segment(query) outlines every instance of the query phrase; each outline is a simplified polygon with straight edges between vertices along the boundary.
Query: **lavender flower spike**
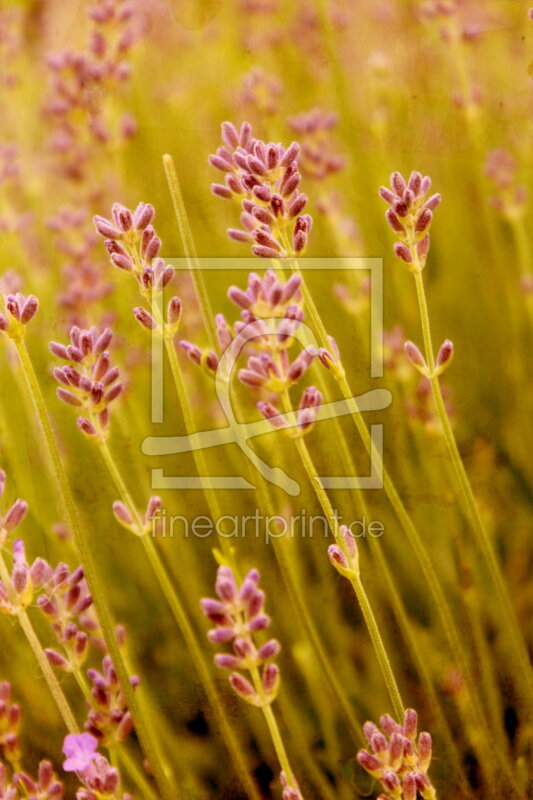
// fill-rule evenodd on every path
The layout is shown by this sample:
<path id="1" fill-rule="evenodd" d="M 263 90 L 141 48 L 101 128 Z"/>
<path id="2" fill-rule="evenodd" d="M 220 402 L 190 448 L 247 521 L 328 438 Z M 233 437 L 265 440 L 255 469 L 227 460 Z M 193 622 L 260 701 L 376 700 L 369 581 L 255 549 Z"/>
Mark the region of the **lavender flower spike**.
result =
<path id="1" fill-rule="evenodd" d="M 392 173 L 390 181 L 390 189 L 384 186 L 380 188 L 379 194 L 390 206 L 386 213 L 386 218 L 390 226 L 399 238 L 393 247 L 397 257 L 402 260 L 410 271 L 417 272 L 424 268 L 430 243 L 429 232 L 434 210 L 441 201 L 441 197 L 438 193 L 428 196 L 431 185 L 431 178 L 422 176 L 419 172 L 413 171 L 407 182 L 398 172 Z"/>
<path id="2" fill-rule="evenodd" d="M 280 648 L 278 640 L 270 639 L 259 646 L 254 637 L 269 626 L 270 620 L 263 610 L 265 595 L 258 587 L 259 577 L 257 570 L 251 570 L 239 587 L 231 568 L 222 565 L 217 571 L 216 588 L 218 599 L 206 598 L 201 601 L 201 607 L 204 614 L 216 626 L 208 633 L 208 638 L 215 644 L 232 643 L 233 654 L 221 653 L 214 658 L 218 668 L 234 670 L 230 676 L 229 681 L 234 691 L 247 702 L 256 706 L 270 705 L 275 699 L 279 686 L 279 671 L 276 665 L 269 662 L 278 655 Z M 251 682 L 240 673 L 251 670 L 252 676 L 259 673 L 259 678 Z M 262 666 L 262 673 L 257 672 Z"/>
<path id="3" fill-rule="evenodd" d="M 426 732 L 420 733 L 416 744 L 417 714 L 414 709 L 406 709 L 403 724 L 397 724 L 387 713 L 380 718 L 381 730 L 372 722 L 366 722 L 362 730 L 373 753 L 365 749 L 359 751 L 357 757 L 360 764 L 371 776 L 379 781 L 386 794 L 380 796 L 387 800 L 416 800 L 418 792 L 424 800 L 436 800 L 436 792 L 427 774 L 431 759 L 431 735 Z"/>

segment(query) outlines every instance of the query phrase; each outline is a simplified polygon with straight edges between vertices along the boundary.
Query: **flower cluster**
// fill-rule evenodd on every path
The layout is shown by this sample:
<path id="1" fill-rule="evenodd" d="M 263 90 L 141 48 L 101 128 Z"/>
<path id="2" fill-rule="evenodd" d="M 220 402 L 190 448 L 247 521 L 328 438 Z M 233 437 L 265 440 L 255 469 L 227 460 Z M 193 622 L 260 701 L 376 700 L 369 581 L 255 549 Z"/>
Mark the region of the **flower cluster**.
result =
<path id="1" fill-rule="evenodd" d="M 16 781 L 23 790 L 23 796 L 30 800 L 62 800 L 64 793 L 63 785 L 55 773 L 51 763 L 48 761 L 44 760 L 39 763 L 37 778 L 33 778 L 25 772 L 19 772 L 14 777 Z"/>
<path id="2" fill-rule="evenodd" d="M 356 541 L 354 536 L 347 526 L 341 525 L 339 530 L 340 536 L 338 539 L 339 544 L 333 544 L 328 547 L 328 555 L 332 564 L 337 570 L 341 574 L 345 577 L 359 574 L 359 559 Z"/>
<path id="3" fill-rule="evenodd" d="M 269 71 L 265 71 L 260 67 L 254 66 L 243 76 L 238 94 L 239 106 L 252 115 L 254 119 L 261 120 L 276 113 L 279 107 L 279 100 L 282 93 L 282 83 Z M 250 9 L 243 9 L 245 13 L 249 13 Z"/>
<path id="4" fill-rule="evenodd" d="M 159 256 L 161 241 L 152 224 L 156 212 L 152 205 L 142 202 L 132 211 L 116 202 L 113 206 L 111 220 L 101 216 L 95 216 L 94 223 L 97 233 L 105 239 L 105 245 L 109 253 L 111 263 L 118 268 L 133 274 L 137 280 L 142 296 L 149 300 L 159 295 L 174 277 L 174 269 L 165 263 Z M 167 307 L 167 321 L 163 331 L 172 338 L 177 329 L 181 313 L 181 303 L 178 297 L 172 297 Z M 138 307 L 132 310 L 136 319 L 145 329 L 154 330 L 160 328 L 159 324 L 149 311 L 142 307 Z"/>
<path id="5" fill-rule="evenodd" d="M 222 127 L 223 144 L 209 159 L 210 164 L 225 175 L 225 184 L 212 184 L 211 189 L 214 194 L 225 199 L 234 199 L 241 203 L 242 211 L 240 219 L 243 229 L 228 229 L 228 236 L 237 241 L 251 243 L 254 256 L 279 259 L 303 253 L 306 247 L 312 224 L 311 216 L 302 213 L 307 203 L 307 197 L 299 191 L 301 177 L 298 167 L 299 146 L 295 141 L 286 149 L 282 144 L 266 143 L 253 137 L 249 123 L 243 123 L 239 132 L 231 122 L 223 122 Z"/>
<path id="6" fill-rule="evenodd" d="M 50 349 L 53 354 L 70 363 L 66 366 L 55 368 L 53 374 L 60 386 L 57 390 L 58 397 L 64 402 L 85 412 L 88 417 L 78 417 L 77 422 L 80 429 L 88 436 L 104 438 L 107 434 L 110 416 L 109 405 L 122 393 L 124 386 L 118 381 L 119 371 L 117 367 L 111 367 L 108 348 L 113 335 L 109 328 L 100 333 L 94 326 L 86 331 L 74 325 L 70 331 L 70 345 L 64 345 L 54 342 L 50 343 Z"/>
<path id="7" fill-rule="evenodd" d="M 18 735 L 20 726 L 21 714 L 20 708 L 12 699 L 11 685 L 6 681 L 0 682 L 0 751 L 3 758 L 13 764 L 17 764 L 20 758 L 20 748 Z"/>
<path id="8" fill-rule="evenodd" d="M 27 608 L 33 600 L 35 563 L 31 570 L 27 562 L 24 543 L 21 539 L 17 539 L 13 542 L 12 553 L 13 567 L 8 581 L 0 581 L 0 612 L 9 615 L 16 615 L 19 610 Z"/>
<path id="9" fill-rule="evenodd" d="M 53 666 L 68 671 L 74 671 L 80 668 L 87 659 L 90 635 L 96 633 L 98 642 L 100 642 L 100 633 L 92 606 L 93 602 L 81 567 L 71 571 L 67 564 L 59 563 L 54 570 L 41 558 L 41 572 L 39 583 L 43 590 L 37 601 L 38 606 L 48 619 L 58 642 L 64 650 L 65 656 L 53 649 L 45 649 L 48 659 Z"/>
<path id="10" fill-rule="evenodd" d="M 234 691 L 247 702 L 256 706 L 264 706 L 272 703 L 276 696 L 279 684 L 279 669 L 275 664 L 267 662 L 276 657 L 281 647 L 276 639 L 271 639 L 260 646 L 255 645 L 254 637 L 269 626 L 270 620 L 263 610 L 265 598 L 264 592 L 258 588 L 259 574 L 256 570 L 250 570 L 239 587 L 231 569 L 225 565 L 218 568 L 215 588 L 218 599 L 207 598 L 200 601 L 203 614 L 216 626 L 207 634 L 210 641 L 216 644 L 232 643 L 233 653 L 220 653 L 215 656 L 215 663 L 219 668 L 232 670 L 229 680 Z M 252 678 L 251 682 L 235 670 L 249 671 Z M 258 667 L 262 667 L 261 675 Z"/>
<path id="11" fill-rule="evenodd" d="M 316 357 L 328 368 L 336 362 L 336 358 L 323 348 L 317 351 L 308 345 L 292 360 L 288 353 L 295 340 L 295 335 L 304 320 L 300 275 L 294 274 L 284 283 L 280 281 L 273 270 L 267 270 L 262 278 L 256 273 L 250 273 L 246 290 L 232 285 L 228 291 L 228 296 L 241 311 L 241 318 L 230 327 L 223 314 L 218 314 L 215 319 L 219 345 L 222 353 L 221 357 L 211 350 L 202 350 L 187 340 L 180 341 L 180 345 L 193 362 L 212 372 L 217 371 L 229 380 L 231 376 L 231 368 L 245 346 L 249 345 L 251 353 L 248 358 L 246 367 L 237 371 L 238 379 L 246 386 L 263 394 L 266 400 L 258 400 L 257 406 L 263 416 L 276 428 L 285 429 L 290 436 L 301 436 L 312 428 L 322 401 L 322 394 L 314 387 L 308 387 L 303 391 L 295 421 L 286 418 L 276 407 L 271 394 L 283 394 L 301 379 Z M 331 339 L 333 350 L 337 353 L 335 343 Z"/>
<path id="12" fill-rule="evenodd" d="M 23 338 L 25 325 L 36 315 L 38 308 L 38 300 L 34 295 L 25 296 L 18 292 L 15 294 L 8 294 L 4 299 L 6 311 L 5 315 L 0 313 L 0 331 L 4 332 L 12 338 Z"/>
<path id="13" fill-rule="evenodd" d="M 318 180 L 322 180 L 343 168 L 345 164 L 345 158 L 337 153 L 331 140 L 331 131 L 337 126 L 338 118 L 336 114 L 319 108 L 315 108 L 307 112 L 288 118 L 287 122 L 292 131 L 298 134 L 301 149 L 298 160 L 299 167 L 305 176 Z"/>
<path id="14" fill-rule="evenodd" d="M 76 794 L 76 800 L 120 800 L 131 800 L 131 795 L 120 794 L 120 776 L 118 770 L 110 765 L 106 758 L 97 752 L 98 742 L 90 733 L 70 734 L 66 736 L 63 746 L 63 752 L 66 757 L 62 768 L 67 772 L 75 772 L 83 784 Z"/>
<path id="15" fill-rule="evenodd" d="M 123 114 L 116 128 L 108 111 L 105 99 L 118 91 L 131 75 L 131 68 L 127 60 L 128 53 L 140 35 L 142 27 L 136 5 L 132 0 L 96 0 L 88 9 L 91 26 L 90 37 L 87 49 L 81 52 L 65 50 L 49 57 L 50 89 L 45 105 L 45 111 L 53 126 L 51 148 L 61 156 L 61 167 L 68 177 L 80 180 L 85 176 L 85 169 L 93 150 L 112 140 L 128 138 L 135 132 L 136 124 L 130 113 Z"/>
<path id="16" fill-rule="evenodd" d="M 421 732 L 416 743 L 418 721 L 416 710 L 406 709 L 403 725 L 397 724 L 387 713 L 380 718 L 381 730 L 372 722 L 366 722 L 363 729 L 366 739 L 373 752 L 362 750 L 358 753 L 358 761 L 369 774 L 380 782 L 386 794 L 380 796 L 380 800 L 416 800 L 419 795 L 426 800 L 435 800 L 436 792 L 427 774 L 432 754 L 432 743 L 430 733 Z"/>
<path id="17" fill-rule="evenodd" d="M 431 186 L 431 180 L 428 176 L 424 177 L 418 172 L 413 171 L 407 181 L 397 172 L 392 173 L 390 181 L 391 189 L 381 186 L 379 194 L 391 206 L 386 213 L 386 218 L 390 226 L 397 235 L 399 240 L 395 243 L 394 248 L 395 253 L 406 265 L 413 272 L 420 270 L 424 267 L 430 243 L 429 230 L 434 210 L 441 200 L 440 194 L 434 194 L 428 197 Z"/>
<path id="18" fill-rule="evenodd" d="M 108 746 L 124 741 L 129 735 L 133 729 L 133 721 L 130 713 L 127 708 L 126 701 L 110 658 L 107 654 L 102 661 L 102 672 L 95 669 L 88 670 L 87 674 L 92 684 L 91 696 L 88 702 L 89 712 L 85 727 L 88 732 L 98 739 L 101 744 Z M 139 685 L 139 677 L 131 676 L 130 682 L 135 689 Z"/>
<path id="19" fill-rule="evenodd" d="M 63 653 L 47 647 L 44 652 L 53 667 L 69 672 L 78 672 L 88 657 L 90 646 L 104 653 L 101 673 L 95 669 L 88 669 L 87 675 L 92 685 L 90 695 L 87 701 L 88 715 L 85 728 L 107 746 L 125 740 L 133 728 L 131 716 L 126 706 L 126 702 L 106 647 L 94 609 L 93 602 L 81 567 L 71 571 L 65 563 L 59 563 L 54 570 L 42 559 L 37 559 L 32 568 L 33 583 L 43 589 L 36 603 L 49 622 Z M 136 675 L 129 679 L 135 688 L 140 681 Z M 119 628 L 119 644 L 123 639 L 123 631 Z"/>
<path id="20" fill-rule="evenodd" d="M 517 182 L 518 167 L 516 161 L 506 149 L 498 149 L 490 152 L 486 162 L 486 173 L 496 189 L 496 193 L 491 199 L 493 207 L 509 220 L 520 219 L 525 213 L 528 195 L 526 187 Z"/>

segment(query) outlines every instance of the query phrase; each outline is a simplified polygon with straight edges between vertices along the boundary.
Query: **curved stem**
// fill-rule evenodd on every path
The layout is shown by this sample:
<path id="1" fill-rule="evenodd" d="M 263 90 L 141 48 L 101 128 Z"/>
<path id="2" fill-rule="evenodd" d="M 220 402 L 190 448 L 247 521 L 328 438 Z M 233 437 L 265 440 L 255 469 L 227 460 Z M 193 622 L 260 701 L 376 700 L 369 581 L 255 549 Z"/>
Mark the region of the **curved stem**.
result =
<path id="1" fill-rule="evenodd" d="M 79 727 L 73 713 L 54 672 L 44 653 L 39 640 L 25 609 L 16 608 L 16 597 L 13 604 L 16 609 L 16 617 L 32 650 L 66 727 L 69 733 L 79 733 Z M 8 592 L 11 581 L 7 566 L 0 550 L 0 576 Z"/>
<path id="2" fill-rule="evenodd" d="M 435 364 L 431 336 L 429 315 L 422 274 L 421 270 L 417 270 L 414 274 L 421 319 L 426 359 L 430 372 L 430 381 L 435 402 L 457 483 L 457 494 L 471 520 L 477 544 L 485 559 L 500 603 L 504 610 L 509 634 L 521 676 L 527 686 L 529 694 L 533 696 L 533 676 L 513 607 L 492 545 L 479 511 L 478 506 L 457 445 L 443 398 L 439 378 L 435 373 Z"/>
<path id="3" fill-rule="evenodd" d="M 360 606 L 389 695 L 396 717 L 402 720 L 405 709 L 395 677 L 369 600 L 359 576 L 354 574 L 350 580 Z M 342 544 L 343 540 L 337 525 L 336 516 L 327 492 L 315 478 L 317 473 L 313 461 L 306 444 L 301 437 L 295 440 L 299 455 L 309 480 L 313 487 L 320 505 L 329 523 L 336 541 Z"/>
<path id="4" fill-rule="evenodd" d="M 204 657 L 189 619 L 155 547 L 150 535 L 146 534 L 139 537 L 150 564 L 184 639 L 193 661 L 196 670 L 203 685 L 214 715 L 226 741 L 227 747 L 235 762 L 236 767 L 250 797 L 258 799 L 258 794 L 245 765 L 240 746 L 228 721 L 213 680 L 205 664 Z M 109 449 L 106 441 L 99 441 L 99 449 L 122 501 L 132 513 L 139 530 L 143 530 L 143 523 L 136 506 Z"/>
<path id="5" fill-rule="evenodd" d="M 272 741 L 276 754 L 282 770 L 289 785 L 296 790 L 299 791 L 297 782 L 292 769 L 278 724 L 270 703 L 266 702 L 261 707 Z M 255 665 L 250 670 L 255 689 L 261 699 L 265 701 L 265 693 L 259 673 L 258 669 Z"/>
<path id="6" fill-rule="evenodd" d="M 77 511 L 46 408 L 44 398 L 24 340 L 14 340 L 30 397 L 45 438 L 55 478 L 68 524 L 72 532 L 76 548 L 94 604 L 105 642 L 111 656 L 115 668 L 143 750 L 153 769 L 155 779 L 162 797 L 166 800 L 175 800 L 166 779 L 163 765 L 154 741 L 154 733 L 149 729 L 147 720 L 140 714 L 133 688 L 115 635 L 114 624 L 104 600 L 105 590 L 101 584 L 98 569 L 89 546 L 89 540 L 79 522 Z"/>

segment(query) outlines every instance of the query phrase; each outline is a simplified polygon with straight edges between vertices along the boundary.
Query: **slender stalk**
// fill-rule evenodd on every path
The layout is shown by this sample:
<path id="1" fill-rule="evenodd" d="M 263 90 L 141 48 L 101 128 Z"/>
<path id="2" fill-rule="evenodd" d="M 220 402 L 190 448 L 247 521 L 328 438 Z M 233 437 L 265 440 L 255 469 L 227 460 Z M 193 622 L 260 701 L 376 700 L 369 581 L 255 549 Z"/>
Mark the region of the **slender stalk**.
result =
<path id="1" fill-rule="evenodd" d="M 213 680 L 205 664 L 204 657 L 189 619 L 155 547 L 150 535 L 146 534 L 139 537 L 149 562 L 181 632 L 192 658 L 196 670 L 203 684 L 209 702 L 239 774 L 249 796 L 258 800 L 259 796 L 242 757 L 242 748 L 229 724 Z M 106 442 L 102 440 L 99 443 L 100 452 L 122 501 L 131 512 L 139 530 L 143 530 L 144 524 Z"/>
<path id="2" fill-rule="evenodd" d="M 442 395 L 439 378 L 435 373 L 435 361 L 431 336 L 429 315 L 421 268 L 417 269 L 414 274 L 420 313 L 426 360 L 429 368 L 431 385 L 434 399 L 457 482 L 456 492 L 473 524 L 472 528 L 478 545 L 488 566 L 491 577 L 506 618 L 506 625 L 520 673 L 529 694 L 533 696 L 533 676 L 513 607 L 492 545 L 479 511 L 454 435 Z"/>
<path id="3" fill-rule="evenodd" d="M 152 767 L 158 788 L 164 800 L 175 800 L 167 781 L 164 768 L 154 741 L 154 732 L 150 729 L 144 716 L 140 714 L 134 691 L 115 635 L 114 625 L 104 600 L 105 592 L 101 583 L 98 569 L 89 546 L 89 540 L 79 521 L 77 511 L 46 408 L 44 398 L 24 340 L 18 339 L 13 341 L 16 347 L 26 384 L 41 428 L 44 434 L 51 463 L 68 524 L 72 532 L 76 548 L 95 607 L 104 638 L 128 705 L 141 746 Z"/>
<path id="4" fill-rule="evenodd" d="M 200 307 L 202 319 L 211 347 L 216 346 L 216 342 L 208 295 L 198 262 L 194 241 L 190 227 L 182 194 L 173 159 L 169 154 L 164 154 L 163 163 L 181 237 L 184 251 L 193 283 Z"/>
<path id="5" fill-rule="evenodd" d="M 275 552 L 278 563 L 289 591 L 296 602 L 299 613 L 312 645 L 331 687 L 332 691 L 344 713 L 357 740 L 361 740 L 361 728 L 354 714 L 347 696 L 333 670 L 315 625 L 308 611 L 300 585 L 295 577 L 288 558 L 281 552 L 283 545 L 278 546 L 276 541 Z M 211 304 L 196 255 L 194 242 L 173 159 L 170 155 L 163 155 L 163 162 L 187 262 L 200 307 L 203 323 L 211 342 L 214 342 Z M 193 418 L 183 385 L 182 377 L 173 343 L 165 338 L 165 344 L 179 399 L 184 414 L 186 431 L 193 431 Z M 200 474 L 207 474 L 204 466 L 205 462 L 201 451 L 193 452 Z M 212 489 L 208 499 L 214 507 L 219 508 L 215 493 Z M 348 450 L 342 437 L 341 442 L 348 454 Z M 222 547 L 227 542 L 223 538 Z"/>
<path id="6" fill-rule="evenodd" d="M 278 760 L 288 782 L 292 788 L 297 789 L 298 785 L 291 767 L 287 753 L 278 724 L 270 703 L 265 701 L 265 693 L 259 673 L 258 668 L 255 666 L 250 670 L 255 689 L 259 696 L 264 702 L 261 708 L 266 722 Z"/>
<path id="7" fill-rule="evenodd" d="M 476 720 L 475 727 L 478 733 L 483 732 L 478 740 L 473 743 L 479 751 L 480 759 L 489 774 L 495 774 L 495 758 L 500 764 L 500 768 L 504 770 L 513 781 L 508 764 L 498 751 L 495 752 L 486 735 L 485 719 L 471 678 L 470 669 L 449 605 L 422 538 L 403 503 L 393 482 L 378 453 L 374 451 L 370 436 L 343 370 L 339 370 L 335 376 L 353 418 L 355 425 L 367 452 L 377 470 L 383 475 L 383 484 L 385 492 L 399 520 L 418 561 L 425 579 L 428 585 L 447 640 L 452 654 L 463 675 L 467 689 L 466 693 L 470 719 Z M 324 347 L 330 347 L 326 330 L 305 281 L 302 281 L 302 292 L 313 324 Z M 293 271 L 302 275 L 296 258 L 292 258 L 291 263 Z"/>
<path id="8" fill-rule="evenodd" d="M 79 727 L 69 704 L 54 672 L 43 651 L 42 647 L 28 615 L 25 609 L 16 606 L 16 599 L 14 599 L 15 615 L 38 663 L 40 669 L 56 704 L 65 725 L 69 733 L 79 733 Z M 10 575 L 3 556 L 0 550 L 0 576 L 8 592 L 10 585 Z"/>
<path id="9" fill-rule="evenodd" d="M 350 580 L 358 601 L 375 651 L 376 657 L 384 679 L 396 717 L 402 720 L 405 709 L 397 683 L 369 600 L 360 577 L 355 575 Z M 306 444 L 302 438 L 295 439 L 298 452 L 305 470 L 310 482 L 313 486 L 320 505 L 326 517 L 330 521 L 330 526 L 336 540 L 341 542 L 342 538 L 336 522 L 336 516 L 327 492 L 323 488 L 315 479 L 317 473 L 313 461 Z M 331 524 L 331 520 L 335 520 L 334 524 Z"/>

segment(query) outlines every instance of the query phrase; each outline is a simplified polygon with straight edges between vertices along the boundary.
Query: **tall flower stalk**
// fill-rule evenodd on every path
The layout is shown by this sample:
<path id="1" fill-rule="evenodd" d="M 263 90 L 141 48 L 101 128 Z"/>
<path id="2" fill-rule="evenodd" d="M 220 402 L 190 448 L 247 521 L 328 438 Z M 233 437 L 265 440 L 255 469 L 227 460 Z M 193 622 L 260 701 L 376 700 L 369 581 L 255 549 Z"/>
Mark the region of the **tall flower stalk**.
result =
<path id="1" fill-rule="evenodd" d="M 77 420 L 78 427 L 97 447 L 120 498 L 115 507 L 116 517 L 140 539 L 142 547 L 186 643 L 211 705 L 219 723 L 241 776 L 252 796 L 256 791 L 246 769 L 239 747 L 225 715 L 212 679 L 206 667 L 202 653 L 189 618 L 156 548 L 151 536 L 151 508 L 155 511 L 156 498 L 151 499 L 146 517 L 142 518 L 126 484 L 108 443 L 110 418 L 110 405 L 119 395 L 122 389 L 117 368 L 110 366 L 108 347 L 112 338 L 112 331 L 107 329 L 100 333 L 95 328 L 85 331 L 73 326 L 70 335 L 71 343 L 66 346 L 55 342 L 51 343 L 50 348 L 55 355 L 68 362 L 67 366 L 55 370 L 54 374 L 60 385 L 57 391 L 59 399 L 84 413 Z"/>
<path id="2" fill-rule="evenodd" d="M 406 343 L 406 353 L 418 370 L 428 378 L 446 442 L 456 481 L 456 494 L 470 520 L 477 544 L 485 559 L 501 606 L 504 610 L 506 623 L 521 678 L 528 690 L 529 695 L 533 697 L 533 676 L 516 619 L 494 550 L 480 513 L 453 431 L 442 393 L 440 377 L 453 358 L 453 345 L 449 340 L 445 341 L 435 357 L 431 334 L 429 314 L 423 278 L 430 242 L 429 228 L 432 220 L 433 211 L 440 201 L 440 195 L 435 194 L 428 198 L 431 180 L 414 171 L 407 181 L 396 171 L 391 177 L 391 188 L 382 187 L 379 194 L 391 205 L 386 214 L 389 224 L 398 236 L 394 251 L 414 277 L 421 322 L 425 358 L 411 341 Z"/>
<path id="3" fill-rule="evenodd" d="M 45 439 L 50 460 L 67 521 L 73 535 L 80 562 L 83 566 L 102 626 L 102 632 L 115 666 L 143 748 L 152 765 L 159 789 L 165 800 L 170 800 L 165 773 L 147 720 L 140 714 L 133 689 L 129 682 L 129 675 L 117 642 L 113 622 L 104 600 L 105 594 L 100 581 L 98 570 L 91 552 L 86 532 L 79 522 L 77 510 L 46 407 L 45 401 L 25 341 L 25 327 L 37 312 L 38 304 L 36 298 L 8 297 L 7 301 L 0 291 L 0 327 L 12 341 L 16 349 L 29 396 Z"/>

